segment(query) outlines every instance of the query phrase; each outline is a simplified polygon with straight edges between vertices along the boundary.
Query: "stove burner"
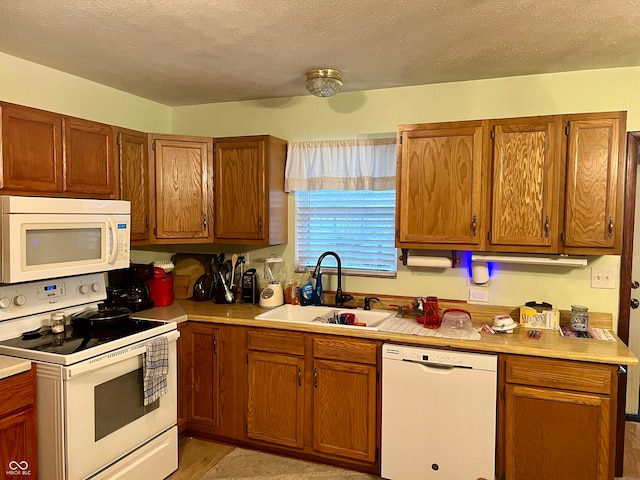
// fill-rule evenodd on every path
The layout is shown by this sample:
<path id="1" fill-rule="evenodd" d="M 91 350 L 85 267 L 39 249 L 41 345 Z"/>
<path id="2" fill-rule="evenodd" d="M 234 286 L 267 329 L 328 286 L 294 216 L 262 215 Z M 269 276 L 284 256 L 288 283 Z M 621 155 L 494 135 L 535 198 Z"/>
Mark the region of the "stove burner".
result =
<path id="1" fill-rule="evenodd" d="M 65 332 L 57 334 L 46 328 L 41 330 L 39 335 L 35 336 L 32 332 L 24 332 L 31 334 L 6 340 L 0 341 L 0 345 L 63 355 L 67 355 L 75 353 L 147 330 L 163 325 L 163 322 L 139 319 L 130 319 L 123 324 L 111 328 L 106 326 L 98 328 L 80 328 L 76 325 L 67 325 Z"/>

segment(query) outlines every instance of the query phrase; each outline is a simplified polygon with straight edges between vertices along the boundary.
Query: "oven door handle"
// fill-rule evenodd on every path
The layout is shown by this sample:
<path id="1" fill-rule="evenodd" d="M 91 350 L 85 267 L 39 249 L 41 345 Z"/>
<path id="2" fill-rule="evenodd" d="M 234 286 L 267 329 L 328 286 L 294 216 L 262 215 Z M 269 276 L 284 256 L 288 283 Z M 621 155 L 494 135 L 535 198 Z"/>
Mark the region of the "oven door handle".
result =
<path id="1" fill-rule="evenodd" d="M 111 352 L 106 353 L 63 369 L 63 374 L 64 380 L 69 380 L 73 378 L 89 372 L 145 354 L 147 350 L 146 345 L 151 339 L 130 345 Z M 169 343 L 176 341 L 181 334 L 176 330 L 162 335 L 167 337 Z"/>

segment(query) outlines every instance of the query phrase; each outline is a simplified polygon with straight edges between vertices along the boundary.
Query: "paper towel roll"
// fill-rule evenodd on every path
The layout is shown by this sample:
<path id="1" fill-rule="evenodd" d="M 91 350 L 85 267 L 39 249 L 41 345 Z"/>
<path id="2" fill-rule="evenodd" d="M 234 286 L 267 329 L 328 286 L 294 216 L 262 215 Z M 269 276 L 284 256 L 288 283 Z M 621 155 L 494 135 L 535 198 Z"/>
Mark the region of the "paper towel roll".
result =
<path id="1" fill-rule="evenodd" d="M 408 255 L 407 262 L 407 267 L 419 267 L 442 268 L 452 268 L 452 262 L 451 258 L 445 257 L 432 256 L 414 255 Z"/>

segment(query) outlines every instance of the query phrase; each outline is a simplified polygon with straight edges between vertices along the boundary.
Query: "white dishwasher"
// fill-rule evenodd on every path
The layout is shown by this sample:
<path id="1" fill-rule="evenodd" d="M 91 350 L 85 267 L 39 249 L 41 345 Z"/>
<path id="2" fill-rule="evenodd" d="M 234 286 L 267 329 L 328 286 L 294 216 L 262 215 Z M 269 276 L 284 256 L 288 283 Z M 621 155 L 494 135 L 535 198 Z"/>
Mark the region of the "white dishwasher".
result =
<path id="1" fill-rule="evenodd" d="M 382 366 L 382 425 L 381 470 L 382 477 L 394 480 L 440 480 L 495 479 L 496 390 L 497 384 L 497 356 L 404 346 L 384 343 Z"/>

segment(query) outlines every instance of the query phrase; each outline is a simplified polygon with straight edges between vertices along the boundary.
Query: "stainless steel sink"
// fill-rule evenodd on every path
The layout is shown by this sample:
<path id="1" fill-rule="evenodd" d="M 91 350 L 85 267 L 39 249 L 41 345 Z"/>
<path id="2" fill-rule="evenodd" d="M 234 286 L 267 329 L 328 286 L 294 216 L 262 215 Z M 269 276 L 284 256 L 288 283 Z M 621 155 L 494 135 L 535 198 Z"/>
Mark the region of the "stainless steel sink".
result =
<path id="1" fill-rule="evenodd" d="M 317 325 L 338 328 L 356 328 L 374 330 L 378 330 L 377 326 L 389 318 L 394 316 L 395 312 L 376 310 L 348 309 L 324 306 L 305 306 L 285 304 L 261 314 L 254 319 Z M 367 326 L 359 326 L 331 323 L 334 316 L 338 316 L 342 313 L 351 313 L 355 314 L 355 322 L 363 322 Z"/>

